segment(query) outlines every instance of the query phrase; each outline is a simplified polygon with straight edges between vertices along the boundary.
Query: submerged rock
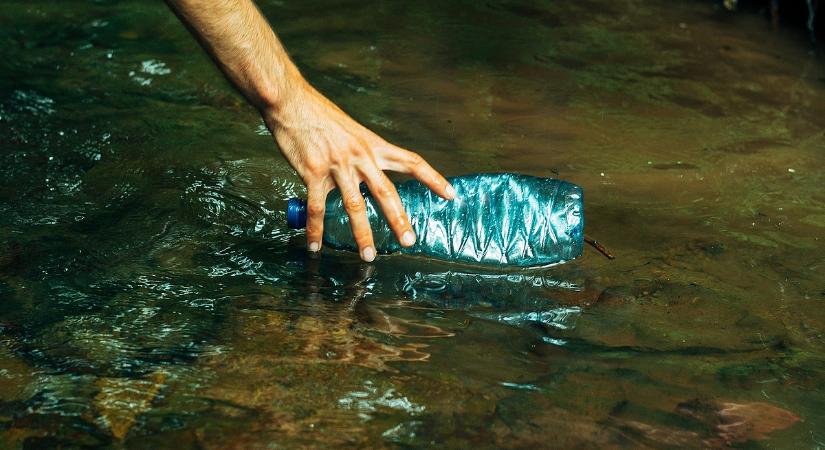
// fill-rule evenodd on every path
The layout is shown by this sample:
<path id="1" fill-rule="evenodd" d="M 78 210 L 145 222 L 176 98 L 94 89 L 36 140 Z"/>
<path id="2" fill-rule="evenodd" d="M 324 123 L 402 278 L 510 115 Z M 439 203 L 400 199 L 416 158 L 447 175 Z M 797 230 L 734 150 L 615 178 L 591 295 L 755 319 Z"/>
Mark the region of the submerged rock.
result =
<path id="1" fill-rule="evenodd" d="M 712 427 L 712 435 L 704 440 L 704 445 L 714 447 L 727 446 L 768 439 L 770 433 L 788 428 L 800 420 L 799 416 L 792 412 L 764 402 L 745 402 L 741 403 L 727 402 L 718 403 L 705 401 L 699 399 L 677 405 L 677 412 L 685 416 L 696 419 Z"/>
<path id="2" fill-rule="evenodd" d="M 720 438 L 728 445 L 766 439 L 771 432 L 788 428 L 801 419 L 791 412 L 767 403 L 759 402 L 751 403 L 723 403 L 717 413 L 722 422 L 717 427 Z"/>
<path id="3" fill-rule="evenodd" d="M 150 409 L 151 405 L 163 386 L 166 379 L 166 374 L 162 372 L 157 372 L 144 379 L 104 378 L 98 379 L 95 384 L 101 389 L 93 400 L 98 416 L 95 420 L 102 428 L 107 429 L 116 440 L 122 441 L 137 421 L 139 416 Z"/>

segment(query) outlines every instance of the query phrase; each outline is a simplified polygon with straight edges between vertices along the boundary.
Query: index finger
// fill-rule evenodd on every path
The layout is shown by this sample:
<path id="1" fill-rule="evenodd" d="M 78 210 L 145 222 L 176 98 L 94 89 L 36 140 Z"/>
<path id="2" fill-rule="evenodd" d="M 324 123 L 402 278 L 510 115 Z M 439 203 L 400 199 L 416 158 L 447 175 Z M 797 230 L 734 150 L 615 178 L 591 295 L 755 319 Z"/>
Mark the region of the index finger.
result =
<path id="1" fill-rule="evenodd" d="M 415 243 L 416 237 L 410 224 L 409 219 L 396 189 L 392 183 L 383 172 L 375 166 L 367 167 L 367 169 L 364 174 L 367 184 L 374 197 L 378 202 L 380 206 L 386 221 L 395 234 L 397 240 L 404 247 L 410 247 Z"/>
<path id="2" fill-rule="evenodd" d="M 383 152 L 383 159 L 388 163 L 386 169 L 411 175 L 438 195 L 447 200 L 452 200 L 456 194 L 455 190 L 445 178 L 417 153 L 397 147 L 392 146 Z"/>

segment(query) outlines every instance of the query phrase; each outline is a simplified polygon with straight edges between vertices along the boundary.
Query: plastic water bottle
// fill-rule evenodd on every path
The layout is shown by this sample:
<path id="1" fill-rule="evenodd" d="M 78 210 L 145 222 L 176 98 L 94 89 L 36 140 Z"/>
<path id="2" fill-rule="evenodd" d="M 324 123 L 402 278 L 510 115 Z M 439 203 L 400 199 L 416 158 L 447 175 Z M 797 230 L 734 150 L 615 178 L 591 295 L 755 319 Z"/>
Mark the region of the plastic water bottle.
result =
<path id="1" fill-rule="evenodd" d="M 376 250 L 380 253 L 400 252 L 471 264 L 523 266 L 546 265 L 565 262 L 575 258 L 582 253 L 584 236 L 583 196 L 581 188 L 566 181 L 517 174 L 495 173 L 454 177 L 449 179 L 456 192 L 456 197 L 451 201 L 442 199 L 416 180 L 395 185 L 417 238 L 416 243 L 408 248 L 403 248 L 388 225 L 376 201 L 369 193 L 365 193 L 366 211 L 372 231 Z M 324 223 L 324 242 L 332 247 L 357 250 L 340 192 L 336 190 L 328 194 Z M 289 228 L 304 228 L 306 223 L 306 203 L 294 197 L 288 204 L 287 216 Z"/>

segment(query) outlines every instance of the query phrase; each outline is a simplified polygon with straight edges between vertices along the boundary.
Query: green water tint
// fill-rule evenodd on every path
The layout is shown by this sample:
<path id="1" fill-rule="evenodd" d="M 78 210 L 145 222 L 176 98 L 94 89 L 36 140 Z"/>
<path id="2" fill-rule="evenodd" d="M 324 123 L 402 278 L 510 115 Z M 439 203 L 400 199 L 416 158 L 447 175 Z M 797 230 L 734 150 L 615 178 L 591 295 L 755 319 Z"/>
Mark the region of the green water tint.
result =
<path id="1" fill-rule="evenodd" d="M 353 255 L 326 251 L 319 259 L 306 256 L 302 237 L 285 229 L 284 200 L 306 194 L 251 110 L 232 91 L 162 3 L 6 2 L 0 23 L 0 448 L 82 446 L 245 448 L 319 446 L 368 447 L 682 447 L 723 446 L 815 448 L 825 443 L 824 268 L 825 210 L 822 119 L 825 115 L 825 65 L 807 52 L 804 34 L 770 31 L 760 17 L 724 15 L 709 2 L 495 2 L 350 2 L 260 2 L 309 79 L 358 119 L 397 144 L 417 150 L 447 175 L 497 170 L 568 179 L 587 191 L 588 231 L 619 257 L 612 262 L 591 251 L 572 263 L 542 271 L 495 273 L 395 255 L 365 266 Z"/>

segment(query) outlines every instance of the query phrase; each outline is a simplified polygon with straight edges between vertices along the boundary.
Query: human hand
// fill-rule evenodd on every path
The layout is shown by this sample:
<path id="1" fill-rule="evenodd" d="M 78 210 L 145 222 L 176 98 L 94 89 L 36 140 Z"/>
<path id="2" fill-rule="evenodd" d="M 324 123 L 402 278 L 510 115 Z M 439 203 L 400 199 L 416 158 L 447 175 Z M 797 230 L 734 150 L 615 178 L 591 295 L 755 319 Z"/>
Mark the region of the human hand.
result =
<path id="1" fill-rule="evenodd" d="M 320 250 L 322 240 L 326 198 L 328 193 L 337 187 L 340 191 L 362 259 L 369 262 L 375 259 L 376 252 L 366 212 L 365 202 L 359 188 L 360 182 L 365 182 L 380 206 L 389 225 L 401 245 L 407 248 L 415 243 L 416 238 L 395 187 L 385 174 L 385 170 L 410 174 L 443 198 L 450 200 L 455 197 L 455 191 L 446 179 L 417 154 L 391 144 L 355 121 L 339 108 L 311 87 L 307 85 L 274 108 L 263 112 L 264 119 L 287 160 L 303 180 L 308 190 L 306 231 L 309 250 L 314 252 Z"/>
<path id="2" fill-rule="evenodd" d="M 418 155 L 390 144 L 352 119 L 309 85 L 289 58 L 283 46 L 263 16 L 251 0 L 208 2 L 193 0 L 167 0 L 170 6 L 193 33 L 232 83 L 261 113 L 287 160 L 302 178 L 309 192 L 307 229 L 308 249 L 318 251 L 321 246 L 326 195 L 335 187 L 339 187 L 361 257 L 372 262 L 376 254 L 364 200 L 360 193 L 359 183 L 365 181 L 379 204 L 391 228 L 402 246 L 412 246 L 416 239 L 395 188 L 382 171 L 390 170 L 412 175 L 443 198 L 452 199 L 456 193 L 445 179 Z"/>

